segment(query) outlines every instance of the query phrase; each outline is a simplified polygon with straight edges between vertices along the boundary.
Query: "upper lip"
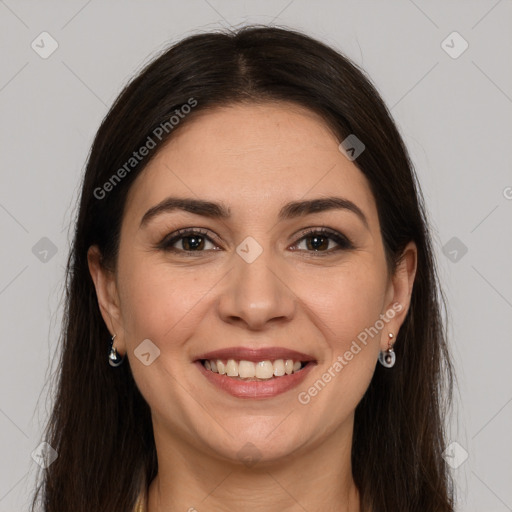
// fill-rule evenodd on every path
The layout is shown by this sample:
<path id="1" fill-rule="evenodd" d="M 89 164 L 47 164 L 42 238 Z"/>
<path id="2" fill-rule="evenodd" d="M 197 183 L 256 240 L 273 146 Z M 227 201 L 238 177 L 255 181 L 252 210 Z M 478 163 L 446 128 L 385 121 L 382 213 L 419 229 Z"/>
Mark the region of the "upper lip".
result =
<path id="1" fill-rule="evenodd" d="M 211 351 L 197 356 L 195 360 L 207 359 L 208 360 L 223 359 L 245 360 L 255 362 L 267 360 L 290 359 L 303 362 L 312 361 L 317 361 L 314 357 L 304 353 L 281 347 L 254 348 L 244 347 L 232 347 Z"/>

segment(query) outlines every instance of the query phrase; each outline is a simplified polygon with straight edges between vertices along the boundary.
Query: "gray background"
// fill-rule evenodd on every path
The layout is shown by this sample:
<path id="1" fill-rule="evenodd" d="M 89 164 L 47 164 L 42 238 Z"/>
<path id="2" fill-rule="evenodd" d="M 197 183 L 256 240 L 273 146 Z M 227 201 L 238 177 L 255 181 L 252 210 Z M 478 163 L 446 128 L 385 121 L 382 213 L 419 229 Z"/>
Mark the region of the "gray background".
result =
<path id="1" fill-rule="evenodd" d="M 511 375 L 512 285 L 512 235 L 511 231 L 512 187 L 511 156 L 512 126 L 512 0 L 488 1 L 319 1 L 291 0 L 239 1 L 218 0 L 164 1 L 87 1 L 37 2 L 0 0 L 0 109 L 1 129 L 0 218 L 1 239 L 0 274 L 1 352 L 0 365 L 0 512 L 26 511 L 38 467 L 31 455 L 41 442 L 42 427 L 51 404 L 45 383 L 49 376 L 62 313 L 63 276 L 81 174 L 95 131 L 123 85 L 154 53 L 182 37 L 198 31 L 253 22 L 278 24 L 300 29 L 340 49 L 368 72 L 390 109 L 409 148 L 429 209 L 441 277 L 450 305 L 450 344 L 460 384 L 450 439 L 457 442 L 452 460 L 457 460 L 456 476 L 460 511 L 497 512 L 512 511 L 512 379 Z M 45 60 L 31 48 L 31 42 L 50 49 L 50 41 L 39 36 L 45 30 L 58 42 L 58 49 Z M 459 53 L 463 42 L 454 35 L 443 42 L 455 30 L 470 44 L 466 51 L 454 59 L 445 50 Z M 470 456 L 461 464 L 465 449 Z"/>

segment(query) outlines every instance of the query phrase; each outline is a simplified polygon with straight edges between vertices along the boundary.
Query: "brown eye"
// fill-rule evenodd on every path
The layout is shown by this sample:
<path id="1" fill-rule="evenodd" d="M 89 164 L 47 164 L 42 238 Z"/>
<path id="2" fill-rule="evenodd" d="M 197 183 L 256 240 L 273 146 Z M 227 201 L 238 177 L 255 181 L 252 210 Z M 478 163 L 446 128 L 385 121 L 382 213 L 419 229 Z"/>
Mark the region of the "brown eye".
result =
<path id="1" fill-rule="evenodd" d="M 317 255 L 331 254 L 340 251 L 354 248 L 353 244 L 342 234 L 327 228 L 322 228 L 320 229 L 313 229 L 301 234 L 303 235 L 296 244 L 298 247 L 304 240 L 305 244 L 305 249 L 299 249 L 307 252 L 320 253 Z"/>
<path id="2" fill-rule="evenodd" d="M 202 252 L 213 249 L 205 246 L 209 243 L 215 248 L 216 247 L 209 236 L 207 236 L 206 231 L 198 229 L 189 229 L 187 230 L 180 230 L 167 236 L 158 244 L 158 248 L 165 251 L 178 252 Z"/>
<path id="3" fill-rule="evenodd" d="M 182 249 L 189 251 L 200 250 L 204 249 L 206 238 L 201 235 L 192 235 L 184 237 L 180 237 L 180 240 L 182 240 Z"/>

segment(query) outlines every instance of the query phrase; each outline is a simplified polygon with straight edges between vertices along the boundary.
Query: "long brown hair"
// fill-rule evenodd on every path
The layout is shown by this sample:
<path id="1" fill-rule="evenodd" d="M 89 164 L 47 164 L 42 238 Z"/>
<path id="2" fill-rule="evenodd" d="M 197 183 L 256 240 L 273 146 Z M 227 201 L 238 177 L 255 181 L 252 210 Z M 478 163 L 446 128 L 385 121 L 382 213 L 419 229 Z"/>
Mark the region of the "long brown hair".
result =
<path id="1" fill-rule="evenodd" d="M 87 262 L 87 249 L 98 244 L 105 264 L 115 268 L 124 203 L 132 182 L 174 132 L 173 128 L 162 134 L 151 154 L 113 183 L 112 178 L 157 129 L 194 97 L 194 112 L 180 120 L 177 130 L 199 111 L 237 102 L 279 101 L 294 102 L 320 114 L 341 140 L 354 133 L 367 147 L 354 162 L 368 180 L 376 202 L 389 271 L 393 273 L 405 245 L 412 240 L 418 248 L 417 271 L 409 310 L 394 346 L 398 363 L 390 370 L 378 364 L 366 394 L 356 408 L 352 453 L 353 478 L 360 492 L 362 509 L 377 512 L 453 512 L 453 483 L 442 453 L 445 448 L 445 421 L 451 404 L 454 375 L 446 342 L 445 301 L 438 278 L 424 202 L 407 150 L 386 106 L 364 72 L 337 51 L 299 32 L 279 28 L 251 26 L 232 32 L 211 32 L 191 36 L 172 46 L 150 63 L 124 88 L 100 126 L 92 146 L 83 182 L 75 231 L 67 268 L 65 309 L 57 386 L 52 413 L 45 430 L 45 439 L 58 453 L 58 457 L 44 472 L 33 499 L 32 510 L 40 497 L 45 512 L 131 512 L 142 481 L 150 483 L 158 469 L 149 407 L 138 390 L 127 362 L 114 370 L 107 363 L 110 334 L 103 321 Z"/>

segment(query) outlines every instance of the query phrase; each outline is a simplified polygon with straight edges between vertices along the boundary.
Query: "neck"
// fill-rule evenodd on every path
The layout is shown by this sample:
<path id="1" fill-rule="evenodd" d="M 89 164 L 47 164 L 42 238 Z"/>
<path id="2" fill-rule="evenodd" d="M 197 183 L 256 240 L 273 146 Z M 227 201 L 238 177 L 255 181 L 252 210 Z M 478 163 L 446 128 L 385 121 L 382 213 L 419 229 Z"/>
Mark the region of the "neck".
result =
<path id="1" fill-rule="evenodd" d="M 208 511 L 225 512 L 242 509 L 246 512 L 300 512 L 316 510 L 327 512 L 360 512 L 359 493 L 352 477 L 351 464 L 352 420 L 318 444 L 303 451 L 297 450 L 292 454 L 278 460 L 245 465 L 205 455 L 205 451 L 192 447 L 182 440 L 155 433 L 155 439 L 158 457 L 158 474 L 149 485 L 147 512 L 161 512 L 186 511 L 191 512 Z"/>

